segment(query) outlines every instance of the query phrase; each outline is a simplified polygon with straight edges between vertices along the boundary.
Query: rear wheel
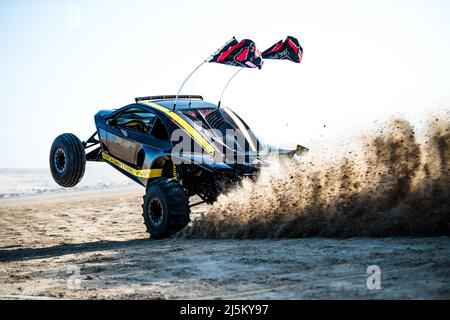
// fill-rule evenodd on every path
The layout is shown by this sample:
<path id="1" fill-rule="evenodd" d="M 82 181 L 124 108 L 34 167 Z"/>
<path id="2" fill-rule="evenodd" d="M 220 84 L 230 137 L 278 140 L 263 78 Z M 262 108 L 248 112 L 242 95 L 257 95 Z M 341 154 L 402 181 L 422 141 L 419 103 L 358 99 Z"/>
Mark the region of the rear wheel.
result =
<path id="1" fill-rule="evenodd" d="M 80 181 L 84 174 L 86 159 L 84 148 L 80 140 L 73 134 L 69 133 L 65 133 L 57 137 L 54 141 L 51 147 L 49 160 L 51 172 L 55 182 L 64 187 L 73 187 Z"/>
<path id="2" fill-rule="evenodd" d="M 143 212 L 144 222 L 151 237 L 157 239 L 168 237 L 174 233 L 184 228 L 190 220 L 189 218 L 190 210 L 187 192 L 183 188 L 179 183 L 172 179 L 166 178 L 161 178 L 151 183 L 148 188 L 144 197 Z"/>

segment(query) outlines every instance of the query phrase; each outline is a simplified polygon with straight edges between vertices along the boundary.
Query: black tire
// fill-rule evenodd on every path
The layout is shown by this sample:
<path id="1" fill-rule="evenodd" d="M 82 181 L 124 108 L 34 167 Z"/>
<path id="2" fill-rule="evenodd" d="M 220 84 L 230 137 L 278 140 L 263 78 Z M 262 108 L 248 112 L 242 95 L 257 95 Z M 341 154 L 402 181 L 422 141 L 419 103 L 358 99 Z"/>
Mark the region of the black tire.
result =
<path id="1" fill-rule="evenodd" d="M 50 169 L 55 182 L 64 187 L 73 187 L 80 181 L 84 174 L 85 170 L 86 158 L 84 148 L 80 140 L 73 134 L 69 133 L 65 133 L 57 137 L 52 144 L 50 152 Z"/>
<path id="2" fill-rule="evenodd" d="M 189 215 L 190 214 L 189 199 L 186 190 L 178 183 L 175 180 L 167 178 L 159 178 L 150 184 L 144 197 L 143 212 L 144 221 L 151 238 L 158 239 L 168 237 L 174 233 L 179 231 L 187 225 L 190 220 Z"/>

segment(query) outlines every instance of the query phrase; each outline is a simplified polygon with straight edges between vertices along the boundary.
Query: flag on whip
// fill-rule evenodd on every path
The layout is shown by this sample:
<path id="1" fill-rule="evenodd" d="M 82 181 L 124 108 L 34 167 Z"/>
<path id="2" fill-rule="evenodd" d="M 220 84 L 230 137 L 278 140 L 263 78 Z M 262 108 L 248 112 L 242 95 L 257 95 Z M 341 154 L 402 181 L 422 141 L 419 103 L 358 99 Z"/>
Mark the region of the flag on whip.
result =
<path id="1" fill-rule="evenodd" d="M 245 39 L 239 42 L 233 37 L 227 44 L 216 52 L 208 61 L 209 62 L 219 63 L 234 66 L 250 68 L 257 68 L 261 69 L 263 62 L 262 58 L 261 53 L 256 47 L 255 43 L 251 40 Z"/>
<path id="2" fill-rule="evenodd" d="M 297 39 L 291 36 L 288 36 L 285 41 L 281 40 L 263 52 L 262 55 L 263 59 L 288 60 L 296 63 L 300 63 L 302 59 L 303 53 L 303 49 L 299 43 Z"/>

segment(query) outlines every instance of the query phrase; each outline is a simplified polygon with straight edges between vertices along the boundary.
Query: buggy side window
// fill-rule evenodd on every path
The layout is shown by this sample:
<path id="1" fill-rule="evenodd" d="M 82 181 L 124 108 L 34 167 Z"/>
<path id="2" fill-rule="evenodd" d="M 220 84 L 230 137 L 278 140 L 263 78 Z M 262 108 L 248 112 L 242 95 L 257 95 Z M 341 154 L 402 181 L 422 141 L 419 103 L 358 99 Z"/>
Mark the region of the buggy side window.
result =
<path id="1" fill-rule="evenodd" d="M 166 141 L 169 141 L 169 135 L 164 125 L 160 119 L 156 115 L 150 111 L 145 110 L 138 108 L 131 108 L 124 111 L 116 118 L 117 122 L 117 126 L 127 129 L 133 130 L 141 133 L 153 135 L 155 138 Z"/>
<path id="2" fill-rule="evenodd" d="M 149 111 L 144 110 L 137 108 L 131 108 L 122 112 L 117 118 L 117 125 L 122 128 L 136 131 L 145 134 L 149 133 L 152 129 L 156 119 L 156 115 Z"/>

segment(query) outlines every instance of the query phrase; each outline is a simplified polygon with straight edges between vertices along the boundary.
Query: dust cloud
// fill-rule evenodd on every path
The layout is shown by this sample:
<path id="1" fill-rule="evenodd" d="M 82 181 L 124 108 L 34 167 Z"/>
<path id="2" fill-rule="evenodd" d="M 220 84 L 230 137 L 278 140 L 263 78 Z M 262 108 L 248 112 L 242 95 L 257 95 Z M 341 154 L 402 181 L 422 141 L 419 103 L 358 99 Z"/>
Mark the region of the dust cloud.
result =
<path id="1" fill-rule="evenodd" d="M 450 235 L 450 114 L 429 119 L 423 134 L 417 133 L 409 122 L 399 118 L 390 120 L 377 131 L 361 138 L 361 151 L 349 152 L 331 159 L 327 155 L 311 153 L 298 161 L 288 159 L 282 160 L 276 172 L 263 173 L 256 181 L 245 181 L 233 191 L 223 196 L 204 213 L 180 233 L 177 237 L 198 238 L 291 238 L 319 236 L 328 237 L 341 237 L 372 236 L 376 237 L 397 236 L 429 236 Z"/>

